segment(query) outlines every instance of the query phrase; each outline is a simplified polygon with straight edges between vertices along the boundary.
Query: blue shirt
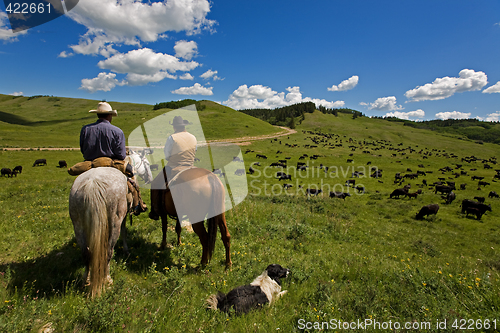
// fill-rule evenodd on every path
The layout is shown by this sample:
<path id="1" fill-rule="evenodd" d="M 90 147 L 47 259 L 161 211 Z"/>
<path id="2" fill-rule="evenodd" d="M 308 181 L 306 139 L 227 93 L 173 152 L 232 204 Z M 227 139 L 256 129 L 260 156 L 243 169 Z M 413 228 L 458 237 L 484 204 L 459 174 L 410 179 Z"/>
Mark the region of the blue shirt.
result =
<path id="1" fill-rule="evenodd" d="M 80 149 L 86 162 L 99 157 L 109 157 L 113 159 L 123 160 L 126 158 L 125 137 L 123 131 L 119 128 L 113 125 L 108 121 L 104 119 L 99 119 L 97 122 L 84 126 L 81 131 L 80 136 Z"/>

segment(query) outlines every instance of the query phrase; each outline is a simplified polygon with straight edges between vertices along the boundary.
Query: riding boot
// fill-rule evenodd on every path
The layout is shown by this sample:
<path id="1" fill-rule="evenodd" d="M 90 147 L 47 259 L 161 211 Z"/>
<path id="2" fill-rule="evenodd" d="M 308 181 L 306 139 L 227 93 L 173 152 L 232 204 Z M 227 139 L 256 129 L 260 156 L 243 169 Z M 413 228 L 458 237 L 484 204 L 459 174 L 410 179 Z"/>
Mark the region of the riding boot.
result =
<path id="1" fill-rule="evenodd" d="M 140 193 L 140 190 L 138 184 L 133 179 L 129 178 L 127 183 L 128 183 L 129 190 L 132 194 L 133 198 L 133 205 L 132 203 L 134 215 L 138 216 L 141 213 L 146 211 L 147 207 L 142 200 Z"/>

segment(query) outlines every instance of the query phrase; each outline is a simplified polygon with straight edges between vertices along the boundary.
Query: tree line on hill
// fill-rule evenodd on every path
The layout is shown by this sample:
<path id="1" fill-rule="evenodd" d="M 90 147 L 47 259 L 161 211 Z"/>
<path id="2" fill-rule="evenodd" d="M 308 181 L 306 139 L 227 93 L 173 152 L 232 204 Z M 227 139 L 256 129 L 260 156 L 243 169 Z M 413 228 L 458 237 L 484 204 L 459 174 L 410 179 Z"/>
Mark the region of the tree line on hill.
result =
<path id="1" fill-rule="evenodd" d="M 305 113 L 313 113 L 316 109 L 325 114 L 332 114 L 337 117 L 339 113 L 352 114 L 353 119 L 364 116 L 362 112 L 346 108 L 327 108 L 321 105 L 317 109 L 314 102 L 304 102 L 273 109 L 262 109 L 264 108 L 247 109 L 239 110 L 241 112 L 269 123 L 278 126 L 287 126 L 293 129 L 297 123 L 300 124 L 305 118 Z M 183 100 L 157 103 L 153 107 L 154 110 L 163 109 L 163 108 L 176 109 L 195 104 L 198 111 L 201 111 L 205 109 L 205 105 L 203 105 L 198 101 L 191 99 L 185 99 Z"/>
<path id="2" fill-rule="evenodd" d="M 153 110 L 156 110 L 165 108 L 172 109 L 176 109 L 188 106 L 194 104 L 195 104 L 197 111 L 201 111 L 205 109 L 206 106 L 201 104 L 201 101 L 197 101 L 192 99 L 184 99 L 184 100 L 165 102 L 157 103 L 153 106 Z"/>
<path id="3" fill-rule="evenodd" d="M 438 119 L 425 121 L 414 121 L 402 119 L 394 117 L 371 117 L 376 119 L 380 119 L 397 122 L 402 122 L 404 126 L 408 126 L 414 128 L 431 130 L 442 133 L 447 133 L 459 135 L 469 139 L 474 140 L 478 143 L 487 142 L 498 144 L 500 144 L 500 122 L 487 122 L 472 118 L 468 119 L 452 119 L 442 120 Z"/>
<path id="4" fill-rule="evenodd" d="M 340 113 L 352 114 L 354 119 L 358 117 L 364 116 L 361 112 L 346 108 L 327 108 L 321 105 L 317 109 L 314 102 L 304 102 L 273 109 L 246 109 L 239 111 L 249 115 L 267 122 L 273 125 L 280 126 L 287 126 L 294 129 L 298 121 L 299 125 L 305 118 L 305 113 L 313 113 L 316 109 L 325 114 L 332 114 L 336 116 Z"/>

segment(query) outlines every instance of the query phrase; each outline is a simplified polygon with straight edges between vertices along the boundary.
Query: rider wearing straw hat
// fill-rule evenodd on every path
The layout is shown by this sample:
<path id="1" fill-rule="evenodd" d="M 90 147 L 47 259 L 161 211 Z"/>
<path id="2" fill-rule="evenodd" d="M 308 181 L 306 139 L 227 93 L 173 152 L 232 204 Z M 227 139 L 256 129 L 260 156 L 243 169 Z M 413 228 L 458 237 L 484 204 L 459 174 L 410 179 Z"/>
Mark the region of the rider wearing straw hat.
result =
<path id="1" fill-rule="evenodd" d="M 105 102 L 99 102 L 97 109 L 88 111 L 91 113 L 97 113 L 98 119 L 96 122 L 83 127 L 80 134 L 80 149 L 84 157 L 85 161 L 93 161 L 102 157 L 107 157 L 116 160 L 122 161 L 126 158 L 125 135 L 121 129 L 111 124 L 112 118 L 117 116 L 117 111 L 112 109 L 109 103 Z M 136 182 L 132 179 L 128 178 L 129 189 L 133 196 L 134 214 L 136 215 L 147 210 L 147 206 L 142 201 L 139 188 Z M 131 169 L 132 165 L 127 165 L 127 175 L 133 174 Z"/>
<path id="2" fill-rule="evenodd" d="M 168 180 L 173 178 L 182 171 L 193 166 L 195 158 L 197 141 L 196 137 L 190 133 L 186 131 L 185 126 L 189 124 L 189 121 L 185 120 L 180 116 L 176 116 L 170 124 L 173 125 L 174 133 L 168 137 L 164 149 L 165 158 L 168 162 L 164 169 L 165 172 L 160 172 L 151 184 L 151 209 L 149 215 L 150 219 L 158 220 L 162 207 L 161 202 L 163 195 L 166 191 L 166 184 Z"/>

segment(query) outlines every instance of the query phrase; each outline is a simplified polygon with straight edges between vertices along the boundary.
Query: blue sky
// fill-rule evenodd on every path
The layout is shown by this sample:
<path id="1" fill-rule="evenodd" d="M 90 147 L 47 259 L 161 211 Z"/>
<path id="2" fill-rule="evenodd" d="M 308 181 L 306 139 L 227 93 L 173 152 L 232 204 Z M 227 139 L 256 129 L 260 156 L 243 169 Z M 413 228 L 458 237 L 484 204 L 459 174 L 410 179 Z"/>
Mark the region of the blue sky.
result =
<path id="1" fill-rule="evenodd" d="M 259 107 L 272 108 L 310 100 L 328 107 L 345 107 L 358 110 L 369 116 L 383 116 L 390 115 L 413 120 L 459 118 L 476 118 L 492 121 L 500 120 L 500 2 L 491 0 L 477 1 L 346 1 L 324 0 L 300 1 L 228 1 L 182 0 L 146 1 L 80 0 L 77 6 L 67 14 L 45 24 L 14 34 L 10 29 L 4 6 L 0 3 L 0 94 L 44 95 L 151 104 L 187 98 L 212 100 L 236 109 Z"/>

